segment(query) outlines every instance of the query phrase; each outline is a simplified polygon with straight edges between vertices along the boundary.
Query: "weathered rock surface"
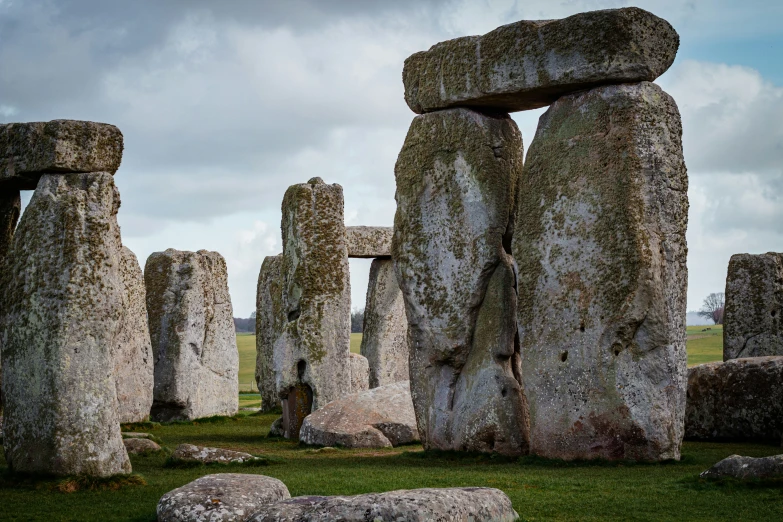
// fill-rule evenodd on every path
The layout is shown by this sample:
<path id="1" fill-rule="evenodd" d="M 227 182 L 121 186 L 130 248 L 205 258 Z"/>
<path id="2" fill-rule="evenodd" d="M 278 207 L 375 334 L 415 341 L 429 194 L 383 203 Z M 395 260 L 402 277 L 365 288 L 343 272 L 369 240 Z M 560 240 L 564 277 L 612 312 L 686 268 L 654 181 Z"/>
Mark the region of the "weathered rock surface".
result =
<path id="1" fill-rule="evenodd" d="M 118 128 L 110 124 L 71 120 L 54 120 L 47 122 L 39 122 L 0 124 L 0 187 L 27 190 L 35 189 L 42 174 L 51 173 L 107 172 L 112 174 L 116 172 L 121 163 L 123 148 L 123 136 Z"/>
<path id="2" fill-rule="evenodd" d="M 469 36 L 438 43 L 426 51 L 414 54 L 405 61 L 403 76 L 406 102 L 415 113 L 422 113 L 455 106 L 485 107 L 508 112 L 532 109 L 549 105 L 561 96 L 604 84 L 652 81 L 668 69 L 674 60 L 679 44 L 679 36 L 669 23 L 642 9 L 633 7 L 580 13 L 560 20 L 521 21 L 500 27 L 482 36 Z"/>
<path id="3" fill-rule="evenodd" d="M 258 276 L 256 303 L 256 363 L 255 378 L 262 401 L 261 411 L 266 412 L 271 411 L 280 406 L 280 400 L 277 393 L 274 369 L 274 347 L 284 330 L 287 320 L 282 303 L 282 289 L 283 281 L 281 273 L 282 261 L 282 254 L 275 256 L 268 256 L 264 259 Z"/>
<path id="4" fill-rule="evenodd" d="M 21 200 L 19 190 L 8 189 L 4 190 L 0 190 L 0 264 L 9 248 L 10 249 L 14 233 L 21 211 Z"/>
<path id="5" fill-rule="evenodd" d="M 391 254 L 391 247 L 393 232 L 392 227 L 381 227 L 354 226 L 350 227 L 346 227 L 346 239 L 348 258 L 390 258 Z"/>
<path id="6" fill-rule="evenodd" d="M 436 520 L 440 522 L 510 522 L 519 520 L 510 500 L 502 491 L 492 488 L 426 488 L 411 490 L 401 490 L 352 496 L 319 497 L 315 496 L 297 497 L 262 507 L 250 520 L 256 522 L 328 521 L 337 520 L 345 522 L 388 521 L 423 522 Z"/>
<path id="7" fill-rule="evenodd" d="M 332 402 L 305 418 L 300 434 L 300 441 L 308 444 L 324 446 L 342 446 L 350 448 L 374 448 L 391 447 L 418 441 L 419 437 L 410 391 L 409 381 L 402 381 L 347 396 Z"/>
<path id="8" fill-rule="evenodd" d="M 287 438 L 297 438 L 301 422 L 309 413 L 338 398 L 351 392 L 350 343 L 350 284 L 344 222 L 344 205 L 342 187 L 336 184 L 327 186 L 320 178 L 313 178 L 308 183 L 293 185 L 286 191 L 282 205 L 283 275 L 283 309 L 287 321 L 283 335 L 277 340 L 274 351 L 274 368 L 277 392 L 283 403 L 284 430 Z"/>
<path id="9" fill-rule="evenodd" d="M 648 460 L 679 459 L 683 430 L 686 372 L 685 329 L 686 283 L 687 174 L 682 154 L 680 117 L 673 99 L 655 85 L 647 82 L 598 88 L 558 99 L 542 117 L 525 162 L 524 187 L 520 190 L 513 249 L 519 272 L 519 329 L 523 376 L 530 412 L 530 452 L 549 458 L 572 459 L 598 458 Z"/>
<path id="10" fill-rule="evenodd" d="M 120 272 L 124 285 L 122 308 L 122 317 L 118 335 L 114 344 L 114 375 L 117 392 L 119 422 L 124 423 L 142 422 L 148 418 L 153 400 L 154 372 L 154 360 L 152 352 L 146 306 L 146 294 L 142 270 L 134 253 L 123 245 L 121 252 Z"/>
<path id="11" fill-rule="evenodd" d="M 266 504 L 290 498 L 290 494 L 286 486 L 277 479 L 261 475 L 221 473 L 203 476 L 179 488 L 172 490 L 161 497 L 157 507 L 158 522 L 240 522 L 248 520 L 255 512 Z"/>
<path id="12" fill-rule="evenodd" d="M 116 217 L 121 200 L 110 173 L 86 173 L 67 176 L 43 175 L 18 227 L 4 269 L 0 274 L 0 344 L 2 350 L 3 393 L 5 426 L 5 458 L 13 471 L 64 475 L 79 474 L 102 476 L 131 472 L 131 468 L 120 433 L 113 368 L 113 344 L 118 332 L 122 315 L 121 239 Z"/>
<path id="13" fill-rule="evenodd" d="M 368 361 L 364 356 L 350 352 L 349 357 L 351 393 L 355 393 L 365 391 L 369 389 L 369 365 Z"/>
<path id="14" fill-rule="evenodd" d="M 187 420 L 216 415 L 234 415 L 238 409 L 238 355 L 225 260 L 219 253 L 202 250 L 195 253 L 169 249 L 164 252 L 153 253 L 147 260 L 144 273 L 150 334 L 155 360 L 154 397 L 151 418 L 156 421 Z"/>
<path id="15" fill-rule="evenodd" d="M 758 255 L 738 254 L 732 256 L 729 263 L 726 285 L 724 321 L 724 361 L 738 358 L 783 355 L 783 323 L 781 319 L 783 312 L 783 253 L 767 253 Z"/>
<path id="16" fill-rule="evenodd" d="M 698 365 L 688 369 L 687 405 L 685 420 L 685 436 L 689 439 L 712 440 L 763 441 L 780 443 L 783 432 L 783 356 L 733 359 L 725 362 L 717 362 Z"/>
<path id="17" fill-rule="evenodd" d="M 258 460 L 258 458 L 248 453 L 219 448 L 203 447 L 190 444 L 179 444 L 171 454 L 171 459 L 188 462 L 199 462 L 207 464 L 216 463 L 221 463 L 225 464 L 232 463 L 242 463 L 250 461 Z"/>
<path id="18" fill-rule="evenodd" d="M 147 438 L 132 438 L 123 437 L 123 443 L 127 452 L 130 454 L 141 454 L 160 451 L 161 447 L 155 442 Z"/>
<path id="19" fill-rule="evenodd" d="M 519 352 L 516 346 L 516 279 L 512 260 L 507 250 L 511 234 L 516 186 L 522 170 L 523 151 L 521 133 L 508 115 L 487 115 L 466 109 L 451 109 L 415 117 L 395 166 L 397 210 L 392 254 L 409 321 L 411 391 L 421 438 L 425 448 L 495 452 L 517 456 L 527 451 L 527 410 L 519 376 Z"/>
<path id="20" fill-rule="evenodd" d="M 742 480 L 753 479 L 760 479 L 783 478 L 783 455 L 777 455 L 768 457 L 756 458 L 742 456 L 734 454 L 720 461 L 710 468 L 700 474 L 701 478 L 715 479 L 719 478 L 730 477 Z"/>
<path id="21" fill-rule="evenodd" d="M 371 264 L 364 316 L 364 323 L 361 347 L 361 354 L 368 359 L 369 367 L 369 387 L 374 388 L 397 382 L 409 380 L 409 350 L 407 336 L 408 325 L 402 293 L 397 282 L 392 260 L 376 259 Z"/>

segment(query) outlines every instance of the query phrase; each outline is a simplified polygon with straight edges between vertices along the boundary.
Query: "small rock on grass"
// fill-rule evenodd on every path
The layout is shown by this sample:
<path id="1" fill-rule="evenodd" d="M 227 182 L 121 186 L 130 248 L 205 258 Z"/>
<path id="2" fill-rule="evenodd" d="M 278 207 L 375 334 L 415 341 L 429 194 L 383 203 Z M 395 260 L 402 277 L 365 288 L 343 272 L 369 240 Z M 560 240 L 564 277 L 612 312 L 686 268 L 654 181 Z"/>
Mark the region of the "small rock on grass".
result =
<path id="1" fill-rule="evenodd" d="M 216 463 L 241 463 L 264 460 L 247 453 L 218 448 L 202 447 L 189 444 L 181 444 L 175 448 L 171 456 L 173 460 L 184 462 L 199 462 L 207 464 Z"/>
<path id="2" fill-rule="evenodd" d="M 129 454 L 142 454 L 150 452 L 156 452 L 161 450 L 161 447 L 155 442 L 147 438 L 124 438 L 123 440 L 126 450 Z"/>
<path id="3" fill-rule="evenodd" d="M 125 438 L 133 438 L 150 439 L 153 437 L 150 433 L 140 432 L 122 432 L 122 437 Z"/>
<path id="4" fill-rule="evenodd" d="M 779 455 L 757 458 L 742 456 L 734 454 L 717 463 L 709 469 L 700 474 L 701 478 L 715 479 L 729 477 L 742 480 L 755 479 L 783 479 L 783 455 Z"/>

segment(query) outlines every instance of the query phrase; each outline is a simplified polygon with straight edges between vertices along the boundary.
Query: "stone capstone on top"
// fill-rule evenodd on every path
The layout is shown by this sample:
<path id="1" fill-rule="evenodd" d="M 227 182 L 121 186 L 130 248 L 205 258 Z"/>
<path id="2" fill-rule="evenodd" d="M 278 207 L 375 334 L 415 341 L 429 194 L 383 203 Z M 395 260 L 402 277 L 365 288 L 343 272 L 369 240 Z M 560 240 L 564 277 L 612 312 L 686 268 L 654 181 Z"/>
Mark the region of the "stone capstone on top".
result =
<path id="1" fill-rule="evenodd" d="M 756 479 L 774 479 L 783 478 L 783 455 L 779 455 L 757 458 L 742 456 L 734 454 L 720 461 L 710 468 L 700 474 L 700 478 L 715 479 L 729 477 L 741 480 Z"/>
<path id="2" fill-rule="evenodd" d="M 35 190 L 42 173 L 52 173 L 105 172 L 114 174 L 120 166 L 123 149 L 123 136 L 118 128 L 110 124 L 71 120 L 54 120 L 47 122 L 37 122 L 0 124 L 0 189 L 11 188 L 25 190 Z"/>
<path id="3" fill-rule="evenodd" d="M 391 245 L 393 233 L 392 227 L 346 226 L 346 239 L 348 258 L 390 258 L 391 254 Z"/>
<path id="4" fill-rule="evenodd" d="M 563 19 L 536 21 L 521 21 L 500 27 L 482 36 L 469 36 L 438 43 L 428 50 L 414 54 L 405 61 L 403 76 L 406 102 L 415 113 L 422 113 L 457 106 L 481 107 L 508 112 L 533 109 L 549 105 L 561 96 L 605 84 L 615 84 L 654 80 L 668 69 L 674 60 L 679 44 L 679 36 L 668 22 L 642 9 L 631 7 L 581 13 Z"/>

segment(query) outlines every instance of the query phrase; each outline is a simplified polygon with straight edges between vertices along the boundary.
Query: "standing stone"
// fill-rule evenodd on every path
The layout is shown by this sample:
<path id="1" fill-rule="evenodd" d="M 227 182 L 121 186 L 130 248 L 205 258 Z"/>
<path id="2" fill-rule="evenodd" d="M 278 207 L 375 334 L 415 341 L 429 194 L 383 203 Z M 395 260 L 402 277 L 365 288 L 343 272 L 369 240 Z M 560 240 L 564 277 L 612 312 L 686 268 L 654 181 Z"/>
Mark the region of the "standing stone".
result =
<path id="1" fill-rule="evenodd" d="M 286 191 L 282 206 L 283 257 L 282 262 L 284 315 L 287 321 L 284 333 L 276 342 L 274 353 L 274 370 L 278 396 L 283 400 L 284 430 L 287 438 L 296 438 L 304 416 L 351 391 L 349 354 L 350 350 L 350 283 L 344 224 L 344 204 L 342 187 L 336 184 L 327 186 L 320 178 L 314 178 L 305 184 L 293 185 Z"/>
<path id="2" fill-rule="evenodd" d="M 783 312 L 783 254 L 771 252 L 759 255 L 743 254 L 733 255 L 730 259 L 726 284 L 724 322 L 724 361 L 738 358 L 783 355 L 783 323 L 781 319 Z"/>
<path id="3" fill-rule="evenodd" d="M 523 150 L 521 134 L 513 120 L 506 114 L 484 114 L 466 109 L 451 109 L 415 117 L 395 166 L 397 207 L 392 252 L 397 278 L 404 298 L 409 323 L 411 392 L 424 448 L 448 450 L 481 451 L 515 455 L 527 452 L 527 410 L 520 378 L 520 356 L 516 342 L 516 275 L 509 252 L 516 186 L 522 169 Z"/>
<path id="4" fill-rule="evenodd" d="M 256 303 L 256 363 L 255 378 L 262 401 L 261 412 L 268 412 L 280 406 L 280 400 L 277 393 L 273 359 L 275 343 L 282 333 L 287 322 L 282 304 L 282 254 L 265 257 L 258 276 Z"/>
<path id="5" fill-rule="evenodd" d="M 350 378 L 350 393 L 354 394 L 360 392 L 369 390 L 369 365 L 368 361 L 364 356 L 353 353 L 349 353 Z"/>
<path id="6" fill-rule="evenodd" d="M 0 264 L 7 252 L 11 247 L 13 236 L 21 211 L 21 200 L 19 190 L 0 190 Z"/>
<path id="7" fill-rule="evenodd" d="M 687 187 L 688 181 L 682 154 L 680 117 L 674 101 L 655 84 L 643 83 L 601 87 L 559 99 L 542 115 L 525 163 L 524 185 L 520 190 L 513 249 L 519 272 L 519 327 L 523 375 L 530 412 L 530 452 L 547 458 L 664 460 L 679 459 L 685 406 L 686 358 L 685 344 Z"/>
<path id="8" fill-rule="evenodd" d="M 121 252 L 120 271 L 125 290 L 122 297 L 122 318 L 120 324 L 119 333 L 115 342 L 114 365 L 114 373 L 118 402 L 118 416 L 121 423 L 141 422 L 148 419 L 153 400 L 154 372 L 154 360 L 152 352 L 146 306 L 146 294 L 143 274 L 136 256 L 131 250 L 123 246 Z"/>
<path id="9" fill-rule="evenodd" d="M 502 26 L 482 36 L 469 36 L 438 43 L 427 51 L 414 54 L 405 61 L 403 76 L 406 102 L 414 112 L 421 113 L 456 106 L 484 107 L 507 112 L 532 109 L 549 105 L 563 95 L 605 84 L 653 81 L 671 66 L 679 45 L 679 36 L 668 22 L 642 9 L 632 7 L 582 13 L 558 20 L 522 21 Z"/>
<path id="10" fill-rule="evenodd" d="M 364 317 L 364 324 L 361 348 L 361 354 L 369 361 L 369 387 L 374 388 L 401 381 L 409 381 L 409 350 L 407 336 L 408 324 L 404 306 L 404 300 L 394 272 L 393 261 L 384 259 L 375 259 L 371 264 Z"/>
<path id="11" fill-rule="evenodd" d="M 392 227 L 378 227 L 355 226 L 351 227 L 346 227 L 346 237 L 348 258 L 390 258 L 391 254 L 391 247 L 393 232 Z"/>
<path id="12" fill-rule="evenodd" d="M 121 272 L 121 242 L 116 217 L 121 200 L 110 173 L 83 173 L 66 176 L 43 175 L 21 220 L 8 256 L 8 264 L 0 276 L 0 342 L 3 364 L 4 436 L 5 458 L 13 471 L 65 475 L 80 474 L 103 476 L 130 472 L 131 468 L 120 432 L 113 367 L 113 347 L 121 321 L 124 289 Z"/>
<path id="13" fill-rule="evenodd" d="M 147 260 L 144 273 L 150 333 L 154 357 L 154 397 L 151 418 L 155 421 L 187 420 L 216 415 L 234 415 L 238 410 L 238 355 L 225 261 L 219 253 L 201 250 L 196 253 L 170 249 L 154 253 Z"/>

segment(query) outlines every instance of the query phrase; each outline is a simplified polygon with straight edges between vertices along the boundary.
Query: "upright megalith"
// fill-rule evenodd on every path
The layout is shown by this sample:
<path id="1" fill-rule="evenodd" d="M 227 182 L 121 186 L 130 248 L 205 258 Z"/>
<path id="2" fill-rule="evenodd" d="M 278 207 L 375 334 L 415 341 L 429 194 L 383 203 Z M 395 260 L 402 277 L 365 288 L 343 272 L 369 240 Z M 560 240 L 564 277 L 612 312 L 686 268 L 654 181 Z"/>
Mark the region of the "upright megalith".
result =
<path id="1" fill-rule="evenodd" d="M 514 121 L 506 114 L 486 114 L 462 108 L 425 114 L 414 118 L 395 167 L 397 208 L 392 249 L 395 271 L 403 296 L 409 323 L 411 392 L 424 448 L 494 452 L 515 455 L 527 452 L 527 412 L 520 376 L 520 354 L 515 340 L 517 287 L 514 265 L 509 253 L 515 196 L 523 161 L 522 137 Z"/>
<path id="2" fill-rule="evenodd" d="M 234 328 L 232 307 L 227 282 L 227 271 L 225 261 L 219 253 L 203 250 L 192 252 L 169 249 L 164 252 L 153 253 L 147 260 L 144 272 L 150 333 L 154 357 L 154 397 L 151 418 L 156 421 L 185 420 L 217 415 L 234 415 L 238 409 L 238 353 Z"/>
<path id="3" fill-rule="evenodd" d="M 521 347 L 523 379 L 530 411 L 530 452 L 549 458 L 578 459 L 598 458 L 652 460 L 679 459 L 683 433 L 686 381 L 685 325 L 687 272 L 686 261 L 687 192 L 688 180 L 682 153 L 680 116 L 675 101 L 655 84 L 645 82 L 601 87 L 560 98 L 542 116 L 527 155 L 518 203 L 513 249 L 519 272 L 519 339 Z"/>
<path id="4" fill-rule="evenodd" d="M 21 206 L 20 191 L 15 189 L 0 189 L 0 265 L 2 265 L 3 260 L 8 250 L 10 249 L 15 229 L 20 216 Z"/>
<path id="5" fill-rule="evenodd" d="M 767 356 L 783 356 L 783 292 L 783 254 L 771 252 L 757 255 L 737 254 L 732 256 L 729 263 L 726 285 L 723 339 L 723 361 L 740 358 Z"/>
<path id="6" fill-rule="evenodd" d="M 118 334 L 114 344 L 114 374 L 118 403 L 118 416 L 121 423 L 141 422 L 149 417 L 153 399 L 154 371 L 154 361 L 150 338 L 146 306 L 146 294 L 143 274 L 136 256 L 129 248 L 123 246 L 120 253 L 120 273 L 124 289 L 122 297 L 122 314 Z"/>
<path id="7" fill-rule="evenodd" d="M 276 381 L 274 371 L 274 350 L 275 344 L 282 334 L 287 321 L 282 304 L 282 279 L 281 275 L 282 259 L 282 254 L 275 256 L 266 256 L 262 264 L 258 278 L 256 300 L 256 365 L 255 376 L 257 387 L 260 393 L 262 402 L 261 411 L 268 412 L 278 407 L 280 403 L 276 388 Z"/>
<path id="8" fill-rule="evenodd" d="M 130 463 L 120 434 L 113 366 L 113 349 L 122 317 L 124 287 L 121 272 L 121 240 L 116 218 L 121 199 L 109 172 L 62 174 L 44 174 L 20 222 L 7 257 L 6 267 L 0 274 L 0 338 L 3 364 L 4 436 L 5 458 L 13 471 L 102 476 L 131 472 Z"/>
<path id="9" fill-rule="evenodd" d="M 283 240 L 282 271 L 282 304 L 286 323 L 283 334 L 276 342 L 274 353 L 274 368 L 277 392 L 283 404 L 285 436 L 296 439 L 304 416 L 330 402 L 351 392 L 350 345 L 350 284 L 344 220 L 344 204 L 342 187 L 336 184 L 328 185 L 319 178 L 313 178 L 308 183 L 293 185 L 286 191 L 282 205 L 282 236 Z"/>
<path id="10" fill-rule="evenodd" d="M 389 259 L 374 259 L 371 265 L 364 317 L 364 324 L 361 348 L 361 354 L 366 357 L 369 364 L 369 387 L 374 388 L 397 382 L 409 380 L 409 350 L 407 336 L 408 324 L 404 306 L 404 300 L 394 272 L 393 262 Z"/>

